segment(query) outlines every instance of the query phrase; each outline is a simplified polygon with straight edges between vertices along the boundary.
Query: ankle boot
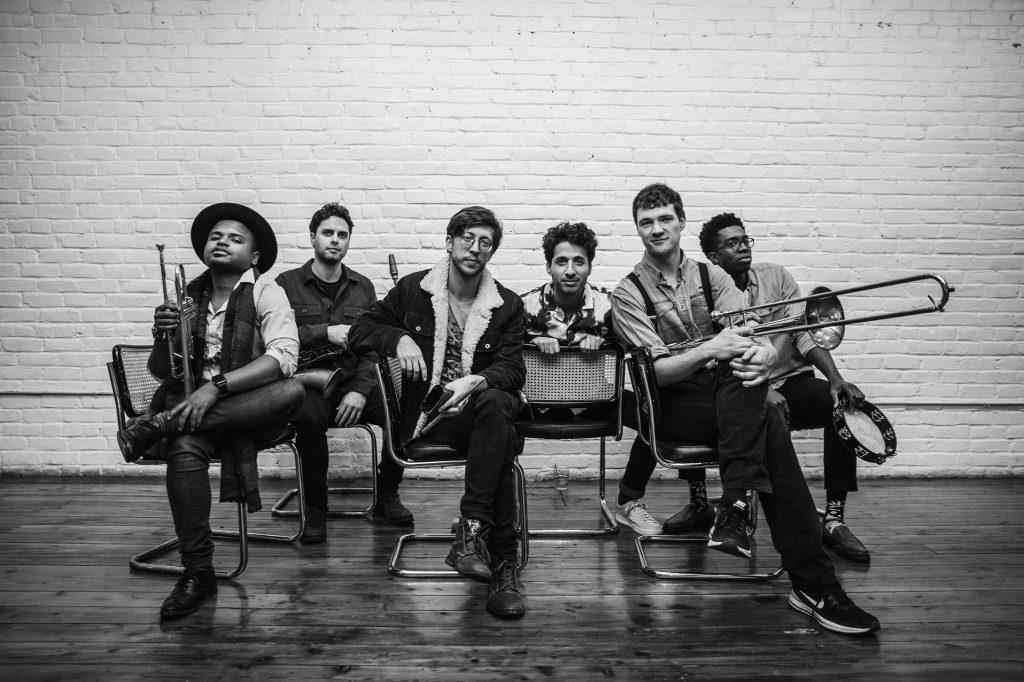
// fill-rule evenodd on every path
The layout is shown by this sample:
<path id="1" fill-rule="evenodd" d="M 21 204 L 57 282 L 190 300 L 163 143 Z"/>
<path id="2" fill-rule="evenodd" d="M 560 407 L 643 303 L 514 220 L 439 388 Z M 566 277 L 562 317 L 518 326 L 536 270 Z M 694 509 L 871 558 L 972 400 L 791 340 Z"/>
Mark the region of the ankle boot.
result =
<path id="1" fill-rule="evenodd" d="M 460 517 L 452 527 L 456 538 L 446 559 L 446 564 L 454 568 L 459 574 L 477 581 L 487 583 L 491 582 L 490 558 L 484 537 L 486 530 L 480 520 L 470 518 Z"/>
<path id="2" fill-rule="evenodd" d="M 488 590 L 486 605 L 487 611 L 500 618 L 521 618 L 525 613 L 525 608 L 520 591 L 516 569 L 516 555 L 494 557 L 491 568 L 492 578 Z"/>
<path id="3" fill-rule="evenodd" d="M 125 429 L 118 431 L 116 438 L 125 462 L 134 462 L 142 456 L 146 449 L 163 438 L 171 436 L 176 432 L 176 424 L 175 420 L 170 419 L 167 412 L 162 412 L 157 414 L 141 416 L 137 418 Z"/>
<path id="4" fill-rule="evenodd" d="M 316 544 L 325 542 L 327 538 L 326 531 L 326 524 L 327 508 L 307 508 L 304 530 L 299 539 L 300 543 L 305 544 Z"/>

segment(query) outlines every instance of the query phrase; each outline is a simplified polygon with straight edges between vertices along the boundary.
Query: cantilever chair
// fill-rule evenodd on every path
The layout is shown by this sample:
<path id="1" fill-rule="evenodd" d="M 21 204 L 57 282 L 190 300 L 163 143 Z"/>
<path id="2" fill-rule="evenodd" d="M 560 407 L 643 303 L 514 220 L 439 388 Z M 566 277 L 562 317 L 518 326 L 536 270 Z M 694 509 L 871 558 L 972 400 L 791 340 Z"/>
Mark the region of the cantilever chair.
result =
<path id="1" fill-rule="evenodd" d="M 369 425 L 359 423 L 348 427 L 334 427 L 339 428 L 362 429 L 368 434 L 370 440 L 371 454 L 371 487 L 334 487 L 328 488 L 328 495 L 336 495 L 343 496 L 359 494 L 370 495 L 370 501 L 368 506 L 357 509 L 332 509 L 328 511 L 327 516 L 333 518 L 356 517 L 365 517 L 372 513 L 377 503 L 378 495 L 376 476 L 378 461 L 377 439 L 374 432 Z M 275 504 L 272 509 L 273 516 L 292 517 L 299 516 L 299 510 L 287 508 L 291 501 L 299 495 L 299 489 L 295 488 L 286 492 Z"/>
<path id="2" fill-rule="evenodd" d="M 650 353 L 647 348 L 639 348 L 630 352 L 627 362 L 637 401 L 637 428 L 639 436 L 646 442 L 660 465 L 676 470 L 718 468 L 718 455 L 715 448 L 698 444 L 660 439 L 657 434 L 657 425 L 661 417 L 661 407 L 657 381 Z M 642 571 L 647 575 L 661 579 L 762 581 L 771 580 L 780 576 L 784 570 L 781 566 L 771 572 L 758 572 L 754 571 L 734 573 L 678 571 L 660 570 L 651 566 L 645 551 L 645 545 L 655 543 L 685 543 L 706 546 L 707 534 L 680 536 L 670 535 L 641 535 L 636 538 L 635 545 Z M 751 524 L 748 528 L 748 534 L 754 534 L 758 510 L 757 498 L 755 493 L 751 498 Z M 753 557 L 750 563 L 754 565 Z"/>
<path id="3" fill-rule="evenodd" d="M 150 373 L 147 366 L 151 346 L 117 345 L 112 348 L 112 361 L 107 363 L 108 373 L 112 386 L 119 429 L 125 428 L 128 419 L 139 416 L 146 410 L 159 383 Z M 239 557 L 237 565 L 229 570 L 216 570 L 217 577 L 224 579 L 231 579 L 241 574 L 247 566 L 249 553 L 248 541 L 255 540 L 289 543 L 298 539 L 304 529 L 305 519 L 304 512 L 299 516 L 299 528 L 292 536 L 249 531 L 245 503 L 237 503 L 238 530 L 226 530 L 216 529 L 212 532 L 215 538 L 237 540 L 239 544 Z M 181 575 L 184 569 L 177 565 L 158 563 L 152 561 L 178 547 L 180 543 L 176 537 L 132 557 L 129 562 L 131 570 Z M 299 486 L 300 502 L 304 495 L 301 472 L 301 463 L 293 442 L 294 430 L 289 426 L 273 439 L 256 443 L 258 451 L 284 445 L 291 449 L 294 457 Z M 159 464 L 160 460 L 142 459 L 139 464 Z"/>
<path id="4" fill-rule="evenodd" d="M 526 438 L 565 440 L 600 438 L 598 487 L 600 510 L 608 526 L 590 529 L 582 528 L 531 529 L 530 534 L 537 537 L 597 536 L 618 533 L 619 526 L 606 501 L 606 437 L 621 439 L 622 429 L 623 352 L 618 344 L 605 344 L 599 351 L 583 352 L 577 347 L 564 347 L 556 354 L 544 354 L 528 343 L 523 352 L 527 375 L 524 391 L 531 408 L 607 408 L 608 416 L 590 417 L 586 412 L 572 415 L 566 419 L 521 419 L 515 424 L 520 436 Z"/>
<path id="5" fill-rule="evenodd" d="M 398 427 L 400 420 L 400 401 L 402 382 L 400 367 L 394 358 L 381 358 L 377 368 L 378 381 L 385 408 L 385 426 L 383 430 L 383 452 L 405 468 L 464 467 L 466 462 L 466 453 L 424 436 L 415 439 L 399 448 Z M 454 538 L 452 532 L 442 533 L 409 533 L 399 537 L 389 561 L 388 570 L 391 575 L 410 578 L 462 578 L 460 574 L 451 569 L 406 569 L 400 567 L 402 550 L 410 544 L 418 541 L 451 543 Z M 517 514 L 517 525 L 520 537 L 519 556 L 516 565 L 517 572 L 524 568 L 529 558 L 529 537 L 525 474 L 517 458 L 513 461 Z"/>

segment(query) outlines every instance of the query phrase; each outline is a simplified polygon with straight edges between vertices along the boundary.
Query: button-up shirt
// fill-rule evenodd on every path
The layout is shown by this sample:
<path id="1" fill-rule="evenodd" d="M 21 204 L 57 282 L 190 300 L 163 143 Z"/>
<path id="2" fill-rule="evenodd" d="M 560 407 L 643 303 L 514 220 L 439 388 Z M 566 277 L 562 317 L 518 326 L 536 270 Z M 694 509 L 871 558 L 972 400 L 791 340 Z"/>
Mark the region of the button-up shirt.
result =
<path id="1" fill-rule="evenodd" d="M 582 336 L 587 335 L 603 338 L 607 337 L 610 327 L 611 302 L 607 291 L 585 283 L 581 308 L 570 316 L 557 304 L 550 282 L 522 295 L 525 312 L 524 334 L 527 341 L 537 337 L 548 337 L 553 338 L 566 345 L 579 345 Z"/>
<path id="2" fill-rule="evenodd" d="M 749 281 L 744 293 L 747 299 L 746 305 L 760 305 L 797 298 L 801 296 L 799 287 L 792 275 L 781 265 L 770 263 L 757 263 L 752 265 L 748 273 Z M 772 336 L 773 344 L 778 352 L 778 360 L 773 368 L 770 379 L 774 388 L 780 386 L 787 377 L 813 369 L 806 359 L 806 354 L 816 347 L 807 331 L 793 334 Z M 789 306 L 780 306 L 760 312 L 762 323 L 767 323 L 784 318 L 803 314 L 804 304 L 796 304 Z M 788 342 L 779 342 L 782 336 L 788 336 Z"/>
<path id="3" fill-rule="evenodd" d="M 617 286 L 611 295 L 612 317 L 616 332 L 627 348 L 648 347 L 654 360 L 674 354 L 667 345 L 714 335 L 716 331 L 710 317 L 702 287 L 697 262 L 681 253 L 681 262 L 675 274 L 676 283 L 670 284 L 646 252 L 634 269 L 653 303 L 657 324 L 648 317 L 643 297 L 631 280 L 625 277 Z M 745 299 L 729 275 L 718 266 L 708 265 L 712 299 L 717 312 L 739 309 L 745 305 Z"/>
<path id="4" fill-rule="evenodd" d="M 234 285 L 233 290 L 244 283 L 252 283 L 258 325 L 254 333 L 267 354 L 277 360 L 285 377 L 292 376 L 296 368 L 299 346 L 297 330 L 294 317 L 284 290 L 265 274 L 256 279 L 251 268 L 244 273 Z M 229 298 L 218 309 L 214 309 L 211 301 L 206 312 L 206 358 L 203 364 L 203 377 L 209 379 L 220 373 L 220 360 L 224 326 Z"/>

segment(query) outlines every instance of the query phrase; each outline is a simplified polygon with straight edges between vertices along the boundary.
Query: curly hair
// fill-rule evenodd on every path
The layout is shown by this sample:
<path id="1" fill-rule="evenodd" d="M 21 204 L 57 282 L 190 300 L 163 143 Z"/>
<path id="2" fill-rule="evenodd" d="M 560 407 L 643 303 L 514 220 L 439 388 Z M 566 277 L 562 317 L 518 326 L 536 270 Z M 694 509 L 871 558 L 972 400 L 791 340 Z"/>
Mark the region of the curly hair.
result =
<path id="1" fill-rule="evenodd" d="M 345 221 L 351 231 L 354 225 L 347 208 L 335 202 L 325 204 L 314 213 L 310 221 L 309 230 L 311 234 L 316 233 L 321 223 L 330 217 L 339 217 Z"/>
<path id="2" fill-rule="evenodd" d="M 679 220 L 685 220 L 685 213 L 681 197 L 678 192 L 662 183 L 654 183 L 643 188 L 634 198 L 632 207 L 634 223 L 637 224 L 637 212 L 667 205 L 672 205 Z"/>
<path id="3" fill-rule="evenodd" d="M 546 261 L 549 265 L 553 259 L 556 246 L 563 241 L 583 248 L 587 255 L 588 262 L 592 262 L 595 256 L 598 243 L 595 233 L 584 222 L 574 223 L 564 221 L 548 229 L 543 238 L 542 246 Z"/>
<path id="4" fill-rule="evenodd" d="M 720 231 L 729 227 L 737 226 L 735 227 L 745 228 L 742 220 L 732 213 L 723 213 L 713 217 L 703 224 L 699 237 L 699 241 L 702 252 L 707 255 L 715 250 L 715 238 Z"/>
<path id="5" fill-rule="evenodd" d="M 491 210 L 480 206 L 470 206 L 460 210 L 452 216 L 447 227 L 447 236 L 454 238 L 460 237 L 465 231 L 473 227 L 487 227 L 492 229 L 494 233 L 493 240 L 493 250 L 497 250 L 500 245 L 502 234 L 502 224 Z"/>

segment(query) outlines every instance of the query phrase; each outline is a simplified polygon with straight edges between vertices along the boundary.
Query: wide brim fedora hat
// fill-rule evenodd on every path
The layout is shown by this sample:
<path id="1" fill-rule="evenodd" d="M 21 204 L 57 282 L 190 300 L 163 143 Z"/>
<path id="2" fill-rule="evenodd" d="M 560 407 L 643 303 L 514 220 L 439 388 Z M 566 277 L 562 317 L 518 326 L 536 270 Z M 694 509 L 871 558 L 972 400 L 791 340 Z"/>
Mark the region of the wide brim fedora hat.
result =
<path id="1" fill-rule="evenodd" d="M 232 220 L 242 223 L 253 233 L 259 255 L 257 266 L 261 273 L 268 272 L 274 265 L 279 251 L 275 235 L 268 221 L 256 211 L 246 206 L 234 203 L 224 202 L 211 205 L 203 209 L 194 219 L 191 229 L 191 239 L 194 250 L 202 261 L 205 245 L 210 232 L 219 221 Z"/>

